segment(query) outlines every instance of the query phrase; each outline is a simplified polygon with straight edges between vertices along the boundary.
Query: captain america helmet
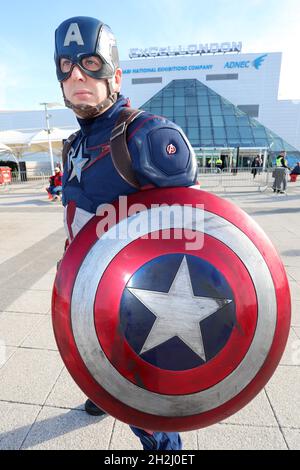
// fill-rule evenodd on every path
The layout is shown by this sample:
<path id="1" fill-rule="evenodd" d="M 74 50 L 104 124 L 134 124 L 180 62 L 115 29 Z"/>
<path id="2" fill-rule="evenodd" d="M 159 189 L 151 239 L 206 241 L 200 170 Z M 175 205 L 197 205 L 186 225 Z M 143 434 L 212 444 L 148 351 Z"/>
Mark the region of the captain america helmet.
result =
<path id="1" fill-rule="evenodd" d="M 75 64 L 87 75 L 96 79 L 111 79 L 119 65 L 119 59 L 117 46 L 115 37 L 109 26 L 97 19 L 90 17 L 77 16 L 66 20 L 60 24 L 55 33 L 55 53 L 54 58 L 56 65 L 57 78 L 61 83 L 70 77 Z"/>

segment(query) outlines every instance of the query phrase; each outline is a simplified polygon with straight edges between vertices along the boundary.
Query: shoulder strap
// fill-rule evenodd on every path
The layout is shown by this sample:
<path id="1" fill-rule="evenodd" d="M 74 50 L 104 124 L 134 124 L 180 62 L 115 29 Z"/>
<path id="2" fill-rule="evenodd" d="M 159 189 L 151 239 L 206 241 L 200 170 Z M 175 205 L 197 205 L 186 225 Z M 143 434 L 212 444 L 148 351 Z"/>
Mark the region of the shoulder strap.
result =
<path id="1" fill-rule="evenodd" d="M 125 108 L 121 112 L 114 128 L 111 134 L 110 141 L 111 155 L 113 163 L 120 176 L 128 183 L 135 188 L 140 189 L 140 184 L 137 179 L 133 169 L 130 153 L 127 144 L 127 129 L 130 123 L 134 121 L 143 111 L 137 109 Z"/>
<path id="2" fill-rule="evenodd" d="M 66 163 L 68 154 L 74 141 L 79 134 L 80 130 L 77 131 L 69 136 L 67 140 L 64 142 L 62 152 L 62 157 L 63 169 Z"/>

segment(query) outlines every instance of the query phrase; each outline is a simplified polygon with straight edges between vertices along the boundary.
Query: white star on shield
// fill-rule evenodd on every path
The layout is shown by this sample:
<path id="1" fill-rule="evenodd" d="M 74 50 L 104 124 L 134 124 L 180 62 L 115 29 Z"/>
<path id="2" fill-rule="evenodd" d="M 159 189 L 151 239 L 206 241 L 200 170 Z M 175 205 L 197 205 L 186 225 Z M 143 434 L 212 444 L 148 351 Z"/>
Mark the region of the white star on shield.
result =
<path id="1" fill-rule="evenodd" d="M 82 170 L 85 165 L 89 160 L 89 158 L 85 158 L 82 156 L 83 150 L 83 144 L 81 143 L 78 151 L 76 156 L 76 158 L 74 153 L 70 157 L 73 167 L 72 172 L 70 176 L 68 181 L 70 181 L 76 176 L 79 183 L 80 183 Z"/>
<path id="2" fill-rule="evenodd" d="M 174 337 L 178 337 L 194 352 L 204 361 L 206 362 L 205 350 L 201 330 L 201 322 L 215 313 L 226 305 L 232 302 L 232 300 L 206 297 L 195 296 L 193 291 L 186 257 L 184 257 L 168 293 L 156 291 L 152 291 L 134 288 L 127 289 L 154 314 L 156 318 L 147 338 L 140 352 L 140 355 L 156 347 Z"/>

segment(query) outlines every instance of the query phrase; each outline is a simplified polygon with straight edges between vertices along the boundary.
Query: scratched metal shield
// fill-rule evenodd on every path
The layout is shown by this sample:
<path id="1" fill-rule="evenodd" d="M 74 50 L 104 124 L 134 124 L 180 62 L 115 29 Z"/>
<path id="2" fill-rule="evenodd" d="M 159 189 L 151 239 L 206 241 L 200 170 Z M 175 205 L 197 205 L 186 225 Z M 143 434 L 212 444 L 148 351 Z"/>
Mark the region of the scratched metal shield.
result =
<path id="1" fill-rule="evenodd" d="M 263 231 L 247 214 L 230 202 L 193 187 L 156 189 L 136 193 L 128 198 L 128 207 L 140 203 L 138 214 L 128 216 L 118 203 L 114 204 L 116 219 L 108 226 L 104 224 L 105 214 L 93 217 L 75 238 L 67 250 L 58 270 L 53 290 L 52 309 L 54 331 L 59 350 L 68 370 L 78 385 L 90 399 L 109 414 L 126 423 L 147 429 L 172 431 L 197 429 L 222 421 L 248 404 L 262 389 L 275 371 L 285 348 L 290 324 L 290 297 L 286 273 L 277 252 Z M 166 217 L 169 206 L 184 208 L 184 218 L 175 211 L 172 217 Z M 202 242 L 199 246 L 190 242 L 196 234 Z"/>

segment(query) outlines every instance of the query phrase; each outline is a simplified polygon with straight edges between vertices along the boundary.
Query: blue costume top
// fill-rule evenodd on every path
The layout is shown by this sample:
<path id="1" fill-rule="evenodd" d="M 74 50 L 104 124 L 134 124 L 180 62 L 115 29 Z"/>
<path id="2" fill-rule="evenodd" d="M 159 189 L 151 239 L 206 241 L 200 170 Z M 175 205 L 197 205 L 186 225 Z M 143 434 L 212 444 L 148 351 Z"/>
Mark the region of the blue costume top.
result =
<path id="1" fill-rule="evenodd" d="M 64 168 L 63 181 L 63 205 L 67 206 L 71 201 L 80 209 L 95 214 L 100 204 L 112 202 L 121 195 L 128 195 L 138 191 L 123 179 L 114 167 L 110 154 L 110 136 L 122 109 L 128 105 L 128 101 L 121 95 L 116 103 L 104 113 L 93 119 L 78 119 L 80 126 L 80 132 L 72 145 Z M 127 133 L 127 142 L 132 161 L 132 165 L 139 183 L 143 186 L 151 185 L 160 187 L 169 186 L 189 186 L 195 184 L 197 176 L 197 165 L 193 150 L 180 128 L 173 123 L 162 117 L 156 116 L 147 112 L 143 112 L 129 125 Z"/>

